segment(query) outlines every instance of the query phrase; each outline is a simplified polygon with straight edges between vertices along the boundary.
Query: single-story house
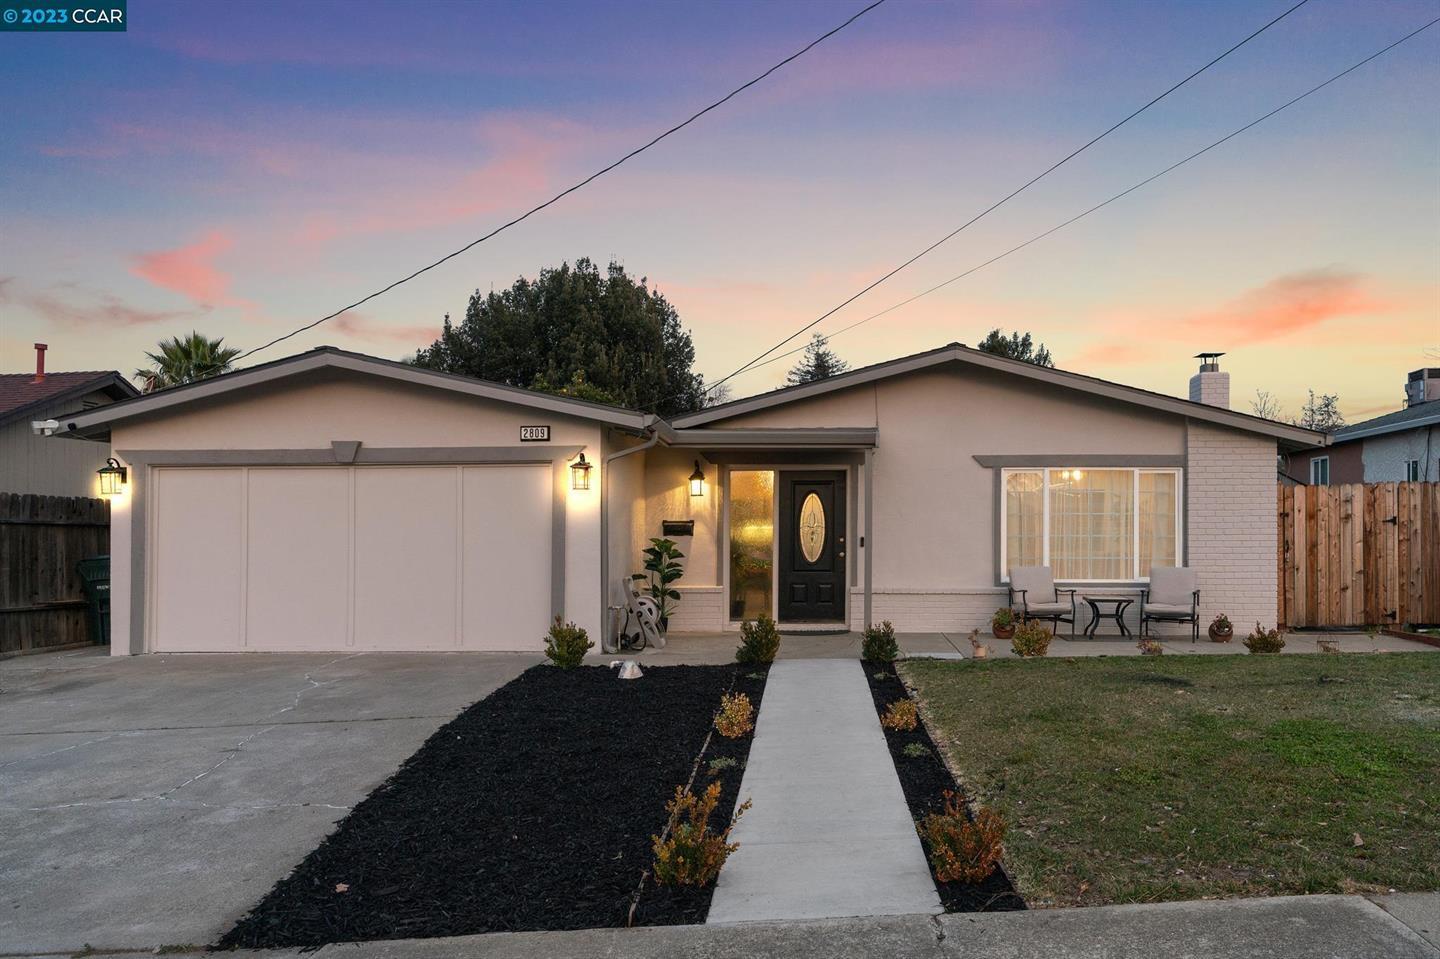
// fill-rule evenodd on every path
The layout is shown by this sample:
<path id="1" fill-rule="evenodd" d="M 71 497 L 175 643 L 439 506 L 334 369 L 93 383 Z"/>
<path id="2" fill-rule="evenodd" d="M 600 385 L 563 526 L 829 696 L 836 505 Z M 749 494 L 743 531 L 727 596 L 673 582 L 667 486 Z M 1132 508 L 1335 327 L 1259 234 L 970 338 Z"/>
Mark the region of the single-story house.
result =
<path id="1" fill-rule="evenodd" d="M 1330 435 L 1330 444 L 1323 448 L 1298 451 L 1287 458 L 1286 473 L 1293 482 L 1312 485 L 1393 482 L 1433 482 L 1440 478 L 1440 446 L 1435 433 L 1440 426 L 1440 368 L 1430 367 L 1409 372 L 1406 383 L 1404 406 L 1398 410 L 1339 428 Z"/>
<path id="2" fill-rule="evenodd" d="M 1086 591 L 1135 595 L 1155 565 L 1187 565 L 1199 570 L 1203 617 L 1226 611 L 1238 627 L 1276 617 L 1275 465 L 1277 453 L 1323 445 L 1324 435 L 1228 410 L 1214 363 L 1197 375 L 1207 402 L 1189 401 L 952 345 L 666 420 L 647 414 L 450 375 L 328 347 L 68 417 L 58 435 L 104 442 L 128 473 L 112 507 L 112 646 L 116 654 L 182 651 L 539 649 L 549 619 L 561 615 L 602 638 L 650 538 L 669 534 L 687 556 L 671 633 L 724 631 L 765 612 L 791 630 L 845 630 L 888 619 L 900 630 L 969 631 L 1006 603 L 1010 567 L 1048 564 L 1058 580 Z"/>
<path id="3" fill-rule="evenodd" d="M 0 492 L 71 497 L 96 497 L 98 493 L 97 470 L 104 465 L 109 451 L 99 444 L 55 443 L 34 429 L 32 424 L 56 419 L 139 395 L 139 391 L 117 371 L 45 371 L 46 344 L 35 343 L 35 371 L 0 374 Z"/>

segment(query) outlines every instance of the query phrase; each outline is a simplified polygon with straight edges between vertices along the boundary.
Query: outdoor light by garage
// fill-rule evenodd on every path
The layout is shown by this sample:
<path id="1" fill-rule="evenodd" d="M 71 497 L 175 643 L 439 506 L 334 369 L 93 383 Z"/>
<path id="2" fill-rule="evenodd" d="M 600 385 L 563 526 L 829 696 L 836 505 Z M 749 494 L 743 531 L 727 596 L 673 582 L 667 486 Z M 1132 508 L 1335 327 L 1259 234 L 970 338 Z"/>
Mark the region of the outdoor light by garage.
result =
<path id="1" fill-rule="evenodd" d="M 692 497 L 698 497 L 703 495 L 704 489 L 705 476 L 697 460 L 696 459 L 694 472 L 689 477 L 689 492 Z"/>
<path id="2" fill-rule="evenodd" d="M 128 474 L 127 468 L 119 464 L 117 460 L 112 457 L 107 459 L 107 465 L 97 471 L 100 481 L 100 492 L 102 496 L 113 496 L 122 493 L 127 482 Z"/>
<path id="3" fill-rule="evenodd" d="M 583 451 L 576 462 L 571 466 L 572 490 L 590 490 L 590 473 L 592 469 L 592 465 L 586 461 Z"/>

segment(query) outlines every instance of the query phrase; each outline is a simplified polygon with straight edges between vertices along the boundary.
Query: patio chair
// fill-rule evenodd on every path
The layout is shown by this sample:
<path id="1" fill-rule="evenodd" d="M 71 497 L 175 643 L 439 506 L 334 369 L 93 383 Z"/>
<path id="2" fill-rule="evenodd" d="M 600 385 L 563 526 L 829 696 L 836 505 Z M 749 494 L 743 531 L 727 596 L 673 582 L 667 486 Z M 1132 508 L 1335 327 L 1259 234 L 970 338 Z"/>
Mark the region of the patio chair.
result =
<path id="1" fill-rule="evenodd" d="M 1010 581 L 1008 587 L 1009 605 L 1016 610 L 1016 597 L 1018 593 L 1020 604 L 1018 611 L 1024 620 L 1032 619 L 1051 620 L 1053 630 L 1058 631 L 1058 624 L 1065 621 L 1071 625 L 1070 634 L 1074 638 L 1076 620 L 1075 589 L 1055 587 L 1051 568 L 1046 566 L 1013 567 L 1010 572 Z M 1067 600 L 1060 600 L 1061 593 L 1069 594 Z"/>
<path id="2" fill-rule="evenodd" d="M 659 627 L 658 607 L 653 598 L 641 594 L 636 580 L 627 577 L 622 584 L 622 590 L 625 598 L 624 617 L 618 636 L 619 649 L 642 649 L 649 645 L 658 649 L 666 646 L 666 641 Z"/>
<path id="3" fill-rule="evenodd" d="M 1195 570 L 1184 567 L 1151 567 L 1149 586 L 1141 589 L 1140 606 L 1141 636 L 1149 636 L 1149 622 L 1164 622 L 1187 623 L 1192 624 L 1192 643 L 1199 640 L 1199 601 L 1198 576 Z"/>

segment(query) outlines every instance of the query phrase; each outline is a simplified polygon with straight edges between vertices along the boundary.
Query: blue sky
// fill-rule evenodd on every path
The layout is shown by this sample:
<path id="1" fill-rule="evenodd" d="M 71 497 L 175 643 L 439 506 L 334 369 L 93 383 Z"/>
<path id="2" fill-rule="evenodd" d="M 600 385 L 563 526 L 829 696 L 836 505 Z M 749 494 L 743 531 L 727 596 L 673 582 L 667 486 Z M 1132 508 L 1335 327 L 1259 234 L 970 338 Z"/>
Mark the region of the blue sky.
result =
<path id="1" fill-rule="evenodd" d="M 632 148 L 848 17 L 861 3 L 131 3 L 126 34 L 0 34 L 0 81 L 9 99 L 0 133 L 0 368 L 27 369 L 32 341 L 49 342 L 51 368 L 134 368 L 154 341 L 195 328 L 246 347 L 322 315 L 474 238 Z M 398 357 L 429 341 L 445 312 L 462 313 L 467 295 L 579 256 L 619 259 L 670 296 L 696 338 L 700 369 L 713 380 L 844 299 L 1285 9 L 1288 3 L 928 3 L 892 0 L 788 68 L 594 185 L 421 279 L 258 360 L 325 343 Z M 834 340 L 834 349 L 855 365 L 982 335 L 991 327 L 1029 329 L 1049 344 L 1060 366 L 1164 391 L 1181 392 L 1199 349 L 1226 350 L 1238 407 L 1259 387 L 1296 409 L 1307 387 L 1339 394 L 1352 419 L 1397 407 L 1404 374 L 1440 342 L 1440 25 L 1323 92 L 1147 189 L 988 269 Z M 1313 0 L 1262 37 L 819 329 L 835 330 L 993 256 L 1192 152 L 1440 14 L 1436 2 Z M 740 394 L 776 386 L 786 366 L 780 362 L 734 381 Z"/>

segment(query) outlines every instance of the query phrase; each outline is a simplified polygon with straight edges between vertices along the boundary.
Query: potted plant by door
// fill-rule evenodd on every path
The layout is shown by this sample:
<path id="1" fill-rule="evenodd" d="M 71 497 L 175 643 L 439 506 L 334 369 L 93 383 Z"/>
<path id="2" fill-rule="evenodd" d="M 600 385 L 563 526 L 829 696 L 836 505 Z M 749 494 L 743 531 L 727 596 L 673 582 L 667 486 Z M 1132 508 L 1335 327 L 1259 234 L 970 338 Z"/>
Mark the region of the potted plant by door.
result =
<path id="1" fill-rule="evenodd" d="M 1230 642 L 1233 637 L 1233 625 L 1226 614 L 1218 614 L 1208 628 L 1208 634 L 1211 641 L 1219 643 Z"/>
<path id="2" fill-rule="evenodd" d="M 980 630 L 976 627 L 971 633 L 969 637 L 969 641 L 972 647 L 973 658 L 978 659 L 988 658 L 990 648 L 980 640 Z"/>
<path id="3" fill-rule="evenodd" d="M 643 550 L 645 573 L 634 574 L 632 579 L 648 581 L 648 593 L 656 604 L 660 629 L 663 634 L 668 631 L 668 618 L 682 595 L 671 585 L 683 577 L 684 568 L 680 561 L 685 556 L 670 539 L 652 538 L 650 546 Z"/>
<path id="4" fill-rule="evenodd" d="M 997 609 L 992 618 L 992 632 L 995 638 L 1004 640 L 1013 637 L 1017 624 L 1017 619 L 1013 610 L 1008 607 L 1002 607 Z"/>

